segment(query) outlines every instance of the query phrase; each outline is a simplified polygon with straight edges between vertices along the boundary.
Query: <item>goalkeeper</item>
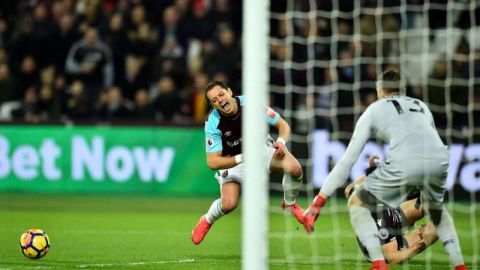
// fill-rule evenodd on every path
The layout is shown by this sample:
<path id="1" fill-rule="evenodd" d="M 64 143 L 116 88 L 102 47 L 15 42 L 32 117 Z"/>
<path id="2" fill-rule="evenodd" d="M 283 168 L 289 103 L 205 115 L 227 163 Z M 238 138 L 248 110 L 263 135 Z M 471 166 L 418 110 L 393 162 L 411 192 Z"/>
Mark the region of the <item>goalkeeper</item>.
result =
<path id="1" fill-rule="evenodd" d="M 314 222 L 329 196 L 346 181 L 353 165 L 371 136 L 384 141 L 388 144 L 388 155 L 385 161 L 371 174 L 367 178 L 363 186 L 350 196 L 348 204 L 351 223 L 360 242 L 365 246 L 372 261 L 371 270 L 381 270 L 388 269 L 379 239 L 379 232 L 374 220 L 370 214 L 369 207 L 373 207 L 380 203 L 392 208 L 398 207 L 414 189 L 420 188 L 426 211 L 435 227 L 440 240 L 449 256 L 450 261 L 456 270 L 462 270 L 466 269 L 457 234 L 451 217 L 444 207 L 443 202 L 445 191 L 449 156 L 447 148 L 443 143 L 435 127 L 433 117 L 427 106 L 420 100 L 401 95 L 401 76 L 396 70 L 387 70 L 382 74 L 377 82 L 377 94 L 378 100 L 370 105 L 361 116 L 356 124 L 354 132 L 344 155 L 329 174 L 319 193 L 304 214 L 304 226 L 308 232 L 312 232 Z"/>
<path id="2" fill-rule="evenodd" d="M 207 85 L 205 94 L 208 101 L 213 108 L 209 115 L 205 125 L 207 164 L 213 170 L 218 170 L 216 178 L 220 185 L 221 197 L 213 202 L 206 214 L 202 215 L 192 232 L 192 242 L 197 245 L 201 243 L 215 221 L 237 208 L 240 192 L 240 184 L 244 175 L 244 166 L 241 153 L 242 147 L 242 113 L 241 108 L 244 104 L 243 96 L 234 96 L 231 89 L 222 81 L 212 81 Z M 275 142 L 270 137 L 265 148 L 267 155 L 266 170 L 277 171 L 284 174 L 282 184 L 284 191 L 284 199 L 282 203 L 282 208 L 291 213 L 301 224 L 303 220 L 303 209 L 295 201 L 302 183 L 303 171 L 298 161 L 288 150 L 285 145 L 290 135 L 290 126 L 280 115 L 270 108 L 266 108 L 266 122 L 278 129 L 279 135 Z"/>
<path id="3" fill-rule="evenodd" d="M 422 251 L 438 239 L 435 228 L 431 222 L 423 225 L 404 235 L 405 227 L 413 227 L 416 222 L 424 217 L 423 207 L 420 196 L 420 191 L 416 190 L 408 197 L 406 202 L 401 203 L 398 208 L 391 208 L 379 205 L 369 211 L 376 222 L 382 247 L 383 252 L 387 261 L 392 264 L 397 264 L 406 261 Z M 348 185 L 345 189 L 345 197 L 348 199 L 356 190 L 360 188 L 366 178 L 363 176 Z M 369 157 L 369 167 L 367 170 L 367 176 L 376 169 L 376 165 L 374 161 L 379 158 L 376 156 Z M 368 251 L 363 244 L 359 241 L 357 236 L 357 241 L 361 250 L 368 261 L 371 261 Z"/>

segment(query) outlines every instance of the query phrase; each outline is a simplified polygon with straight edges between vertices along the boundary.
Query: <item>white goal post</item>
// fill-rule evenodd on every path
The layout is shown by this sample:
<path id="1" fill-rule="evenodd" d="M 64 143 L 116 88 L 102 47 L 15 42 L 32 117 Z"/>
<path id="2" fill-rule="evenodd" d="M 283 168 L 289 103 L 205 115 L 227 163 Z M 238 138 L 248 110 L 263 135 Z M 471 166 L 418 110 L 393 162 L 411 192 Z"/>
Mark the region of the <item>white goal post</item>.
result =
<path id="1" fill-rule="evenodd" d="M 268 0 L 245 0 L 243 8 L 243 56 L 242 63 L 243 77 L 242 84 L 246 102 L 242 124 L 243 149 L 246 171 L 245 179 L 243 180 L 242 195 L 243 200 L 242 221 L 242 269 L 247 270 L 263 270 L 268 269 L 268 191 L 267 172 L 265 168 L 265 140 L 267 133 L 267 127 L 265 118 L 260 116 L 265 113 L 267 101 L 268 73 L 268 39 L 269 35 L 268 28 Z"/>

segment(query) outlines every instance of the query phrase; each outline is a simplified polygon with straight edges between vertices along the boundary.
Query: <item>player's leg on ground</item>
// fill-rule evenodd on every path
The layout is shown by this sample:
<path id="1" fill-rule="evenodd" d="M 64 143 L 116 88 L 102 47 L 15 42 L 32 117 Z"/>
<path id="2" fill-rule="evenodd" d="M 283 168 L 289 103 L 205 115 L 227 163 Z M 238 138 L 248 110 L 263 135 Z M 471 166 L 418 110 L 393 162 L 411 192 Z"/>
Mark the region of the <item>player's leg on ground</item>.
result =
<path id="1" fill-rule="evenodd" d="M 284 199 L 282 203 L 282 208 L 293 214 L 293 215 L 297 220 L 298 222 L 303 223 L 303 210 L 296 202 L 296 197 L 298 196 L 300 189 L 302 185 L 303 175 L 303 171 L 301 166 L 296 158 L 288 151 L 286 151 L 284 156 L 281 158 L 273 156 L 270 164 L 270 170 L 284 173 L 282 181 L 282 185 L 284 192 Z"/>
<path id="2" fill-rule="evenodd" d="M 207 213 L 201 217 L 197 224 L 192 232 L 192 242 L 197 245 L 201 243 L 210 229 L 214 222 L 235 209 L 237 207 L 239 198 L 240 190 L 240 184 L 236 182 L 224 182 L 221 186 L 221 197 L 213 202 L 209 209 Z"/>
<path id="3" fill-rule="evenodd" d="M 368 251 L 370 257 L 372 261 L 376 265 L 372 265 L 373 269 L 388 269 L 384 267 L 385 262 L 380 241 L 378 237 L 378 229 L 373 219 L 369 210 L 364 206 L 362 201 L 358 197 L 355 191 L 350 197 L 348 203 L 349 212 L 352 226 L 356 234 L 361 242 L 365 247 Z"/>
<path id="4" fill-rule="evenodd" d="M 450 215 L 447 211 L 442 205 L 438 207 L 433 207 L 431 204 L 428 209 L 428 213 L 431 219 L 437 230 L 437 234 L 449 256 L 451 264 L 455 266 L 457 270 L 458 269 L 464 269 L 464 260 L 463 256 L 461 252 L 459 240 L 454 225 L 453 221 Z"/>

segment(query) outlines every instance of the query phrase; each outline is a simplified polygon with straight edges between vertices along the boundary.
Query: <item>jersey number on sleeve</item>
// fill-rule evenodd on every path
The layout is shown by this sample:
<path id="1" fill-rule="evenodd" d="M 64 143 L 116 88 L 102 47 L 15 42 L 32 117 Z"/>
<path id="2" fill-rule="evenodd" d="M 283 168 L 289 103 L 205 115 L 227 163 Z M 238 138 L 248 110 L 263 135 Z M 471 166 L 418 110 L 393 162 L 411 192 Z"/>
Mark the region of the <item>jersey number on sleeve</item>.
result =
<path id="1" fill-rule="evenodd" d="M 386 102 L 391 102 L 394 106 L 398 114 L 403 114 L 404 112 L 404 111 L 401 106 L 397 100 L 389 100 Z M 418 100 L 413 100 L 413 103 L 419 108 L 409 108 L 409 111 L 413 112 L 417 112 L 424 113 L 424 109 L 421 106 Z"/>

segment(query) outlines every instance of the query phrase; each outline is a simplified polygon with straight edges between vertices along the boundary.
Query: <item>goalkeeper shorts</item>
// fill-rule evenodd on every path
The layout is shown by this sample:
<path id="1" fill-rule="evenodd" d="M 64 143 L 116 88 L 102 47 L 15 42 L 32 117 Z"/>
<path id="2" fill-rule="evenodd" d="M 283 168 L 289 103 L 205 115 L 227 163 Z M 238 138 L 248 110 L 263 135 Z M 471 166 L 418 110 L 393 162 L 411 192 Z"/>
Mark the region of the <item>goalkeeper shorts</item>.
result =
<path id="1" fill-rule="evenodd" d="M 448 160 L 441 158 L 439 159 L 430 159 L 394 161 L 387 163 L 383 163 L 371 174 L 367 178 L 364 184 L 364 188 L 374 196 L 374 197 L 388 206 L 394 208 L 398 207 L 401 203 L 407 200 L 409 194 L 417 188 L 422 190 L 422 197 L 426 203 L 430 203 L 432 207 L 438 207 L 442 204 L 446 187 L 446 181 L 448 169 Z"/>

